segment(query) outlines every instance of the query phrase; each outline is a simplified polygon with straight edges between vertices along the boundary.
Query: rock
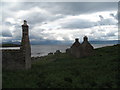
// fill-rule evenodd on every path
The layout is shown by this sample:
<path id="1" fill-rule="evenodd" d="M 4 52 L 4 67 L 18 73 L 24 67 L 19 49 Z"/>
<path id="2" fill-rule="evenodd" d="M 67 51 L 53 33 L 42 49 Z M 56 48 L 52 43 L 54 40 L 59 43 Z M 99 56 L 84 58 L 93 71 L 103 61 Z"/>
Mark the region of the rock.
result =
<path id="1" fill-rule="evenodd" d="M 47 54 L 49 55 L 53 55 L 53 53 L 51 52 L 49 53 Z"/>
<path id="2" fill-rule="evenodd" d="M 67 54 L 70 54 L 70 48 L 67 48 L 66 51 Z"/>
<path id="3" fill-rule="evenodd" d="M 57 51 L 53 54 L 60 54 L 61 53 L 60 50 L 55 50 Z"/>

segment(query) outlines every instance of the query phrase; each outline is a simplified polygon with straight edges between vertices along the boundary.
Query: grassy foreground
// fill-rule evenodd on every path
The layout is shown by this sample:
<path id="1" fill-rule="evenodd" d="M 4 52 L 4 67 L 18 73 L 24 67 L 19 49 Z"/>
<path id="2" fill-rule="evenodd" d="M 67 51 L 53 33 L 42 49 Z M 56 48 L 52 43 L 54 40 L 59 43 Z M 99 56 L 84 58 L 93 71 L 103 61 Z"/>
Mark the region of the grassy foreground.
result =
<path id="1" fill-rule="evenodd" d="M 25 70 L 13 71 L 3 70 L 2 76 L 3 78 L 2 82 L 3 88 L 117 88 L 119 83 L 118 77 L 119 79 L 118 67 L 118 63 L 120 59 L 118 55 L 118 51 L 120 51 L 120 45 L 113 45 L 115 46 L 110 46 L 97 49 L 95 49 L 95 55 L 93 56 L 83 58 L 79 59 L 74 58 L 64 53 L 57 55 L 50 55 L 45 57 L 39 58 L 33 62 L 32 67 L 30 70 L 24 71 Z"/>

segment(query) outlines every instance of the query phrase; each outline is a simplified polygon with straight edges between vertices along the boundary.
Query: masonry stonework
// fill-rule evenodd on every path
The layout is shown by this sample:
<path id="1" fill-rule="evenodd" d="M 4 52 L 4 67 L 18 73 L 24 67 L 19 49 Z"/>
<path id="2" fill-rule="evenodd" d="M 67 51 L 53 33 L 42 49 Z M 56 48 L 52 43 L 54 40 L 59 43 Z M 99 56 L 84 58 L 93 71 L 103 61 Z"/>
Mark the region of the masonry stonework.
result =
<path id="1" fill-rule="evenodd" d="M 26 69 L 31 67 L 31 48 L 29 38 L 29 25 L 28 27 L 27 22 L 28 21 L 24 20 L 24 24 L 22 26 L 22 30 L 23 34 L 22 32 L 22 38 L 21 45 L 20 49 L 23 54 L 25 61 L 25 65 L 26 63 L 25 67 Z"/>
<path id="2" fill-rule="evenodd" d="M 29 39 L 29 31 L 28 33 L 29 29 L 29 25 L 28 27 L 27 22 L 28 21 L 24 20 L 24 24 L 22 26 L 22 37 L 20 49 L 12 50 L 2 50 L 2 66 L 4 70 L 4 68 L 7 69 L 27 69 L 31 68 L 31 49 Z"/>
<path id="3" fill-rule="evenodd" d="M 93 46 L 89 43 L 87 36 L 86 35 L 83 39 L 83 43 L 81 45 L 78 38 L 76 38 L 74 43 L 72 45 L 69 50 L 71 55 L 77 58 L 79 58 L 87 56 L 91 56 L 93 53 L 93 48 L 94 50 Z"/>
<path id="4" fill-rule="evenodd" d="M 71 47 L 70 52 L 72 55 L 78 58 L 82 57 L 82 51 L 83 53 L 82 47 L 80 43 L 78 38 L 76 38 L 75 41 Z"/>
<path id="5" fill-rule="evenodd" d="M 81 44 L 83 49 L 83 56 L 89 56 L 93 55 L 93 48 L 94 50 L 93 46 L 89 43 L 87 36 L 86 35 L 83 39 L 83 43 Z"/>

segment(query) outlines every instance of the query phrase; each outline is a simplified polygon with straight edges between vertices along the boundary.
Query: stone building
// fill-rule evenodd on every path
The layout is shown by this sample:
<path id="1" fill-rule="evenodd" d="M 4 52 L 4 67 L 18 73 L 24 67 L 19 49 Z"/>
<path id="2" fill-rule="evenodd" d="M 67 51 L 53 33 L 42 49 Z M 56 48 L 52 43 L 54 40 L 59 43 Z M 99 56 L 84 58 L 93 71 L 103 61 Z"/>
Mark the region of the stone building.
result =
<path id="1" fill-rule="evenodd" d="M 83 56 L 82 54 L 83 50 L 82 52 L 82 47 L 80 43 L 78 38 L 76 38 L 74 43 L 73 44 L 70 49 L 70 53 L 77 58 L 79 58 Z"/>
<path id="2" fill-rule="evenodd" d="M 93 46 L 89 43 L 87 36 L 86 35 L 83 39 L 82 47 L 83 49 L 83 56 L 89 56 L 93 54 L 93 48 L 94 50 Z"/>
<path id="3" fill-rule="evenodd" d="M 81 45 L 78 38 L 75 39 L 75 42 L 74 42 L 69 50 L 70 50 L 70 54 L 76 57 L 77 58 L 79 58 L 92 55 L 93 51 L 93 47 L 88 41 L 88 39 L 86 35 L 83 39 L 84 39 L 83 43 Z"/>
<path id="4" fill-rule="evenodd" d="M 24 20 L 24 24 L 22 26 L 22 37 L 20 49 L 15 49 L 17 50 L 13 49 L 14 50 L 10 49 L 12 50 L 8 50 L 6 49 L 7 50 L 2 50 L 2 68 L 9 69 L 27 69 L 31 68 L 31 48 L 29 40 L 29 25 L 28 27 L 27 22 L 28 21 Z"/>

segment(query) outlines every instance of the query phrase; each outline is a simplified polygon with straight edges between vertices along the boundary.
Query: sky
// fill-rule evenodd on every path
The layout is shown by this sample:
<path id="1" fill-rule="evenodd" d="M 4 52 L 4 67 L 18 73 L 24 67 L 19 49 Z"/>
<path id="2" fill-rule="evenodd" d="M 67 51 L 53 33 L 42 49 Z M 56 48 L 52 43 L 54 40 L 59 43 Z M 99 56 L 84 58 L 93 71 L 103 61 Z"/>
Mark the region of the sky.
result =
<path id="1" fill-rule="evenodd" d="M 38 43 L 42 42 L 45 43 L 49 43 L 53 42 L 55 43 L 59 42 L 64 43 L 68 43 L 73 42 L 75 38 L 79 38 L 79 39 L 81 43 L 84 36 L 88 36 L 90 42 L 91 41 L 96 41 L 105 40 L 103 41 L 110 40 L 118 40 L 118 3 L 116 2 L 3 2 L 2 5 L 2 23 L 0 27 L 2 27 L 2 32 L 0 36 L 3 42 L 21 42 L 22 32 L 21 24 L 22 25 L 23 24 L 23 20 L 27 20 L 29 26 L 29 30 L 30 38 L 31 43 Z"/>

